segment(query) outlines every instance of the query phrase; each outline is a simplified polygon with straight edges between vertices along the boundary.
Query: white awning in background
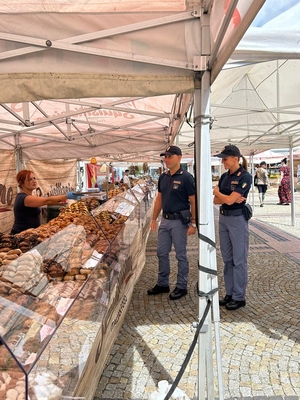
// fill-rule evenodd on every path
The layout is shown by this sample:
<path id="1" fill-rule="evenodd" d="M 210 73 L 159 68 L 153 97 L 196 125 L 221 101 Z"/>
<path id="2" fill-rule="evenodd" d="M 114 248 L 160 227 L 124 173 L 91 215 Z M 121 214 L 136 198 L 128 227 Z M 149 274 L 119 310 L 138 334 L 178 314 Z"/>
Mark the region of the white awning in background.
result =
<path id="1" fill-rule="evenodd" d="M 126 161 L 144 157 L 145 161 L 158 160 L 160 152 L 173 142 L 185 118 L 193 96 L 195 85 L 199 85 L 203 71 L 210 69 L 213 82 L 265 0 L 233 0 L 229 1 L 199 0 L 138 1 L 122 0 L 83 0 L 75 2 L 71 0 L 13 0 L 8 3 L 0 2 L 0 104 L 0 149 L 21 151 L 23 159 L 84 158 L 95 156 L 113 161 L 121 158 Z"/>
<path id="2" fill-rule="evenodd" d="M 271 149 L 294 148 L 300 146 L 300 71 L 300 1 L 291 8 L 260 27 L 250 27 L 223 69 L 213 83 L 211 91 L 211 142 L 212 154 L 219 152 L 225 145 L 230 143 L 238 146 L 244 155 L 256 154 Z M 194 141 L 193 125 L 184 124 L 181 130 L 179 143 L 186 145 Z M 271 8 L 275 4 L 269 1 Z"/>

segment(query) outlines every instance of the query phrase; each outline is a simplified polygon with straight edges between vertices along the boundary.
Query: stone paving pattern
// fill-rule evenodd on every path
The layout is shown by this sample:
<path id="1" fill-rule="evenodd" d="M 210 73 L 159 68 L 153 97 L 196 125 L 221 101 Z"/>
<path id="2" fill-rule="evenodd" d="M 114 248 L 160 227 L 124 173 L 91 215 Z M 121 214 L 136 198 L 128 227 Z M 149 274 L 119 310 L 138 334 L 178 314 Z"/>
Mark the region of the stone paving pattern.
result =
<path id="1" fill-rule="evenodd" d="M 220 327 L 224 399 L 251 399 L 294 400 L 300 397 L 300 332 L 299 309 L 300 275 L 300 231 L 297 226 L 291 227 L 291 206 L 279 206 L 275 188 L 267 192 L 266 202 L 263 208 L 258 207 L 258 196 L 255 192 L 254 216 L 250 222 L 249 281 L 245 307 L 235 311 L 227 311 L 224 307 L 220 308 Z M 158 234 L 151 232 L 148 239 L 146 264 L 134 291 L 132 301 L 123 325 L 112 349 L 96 391 L 94 400 L 103 399 L 148 399 L 149 395 L 156 390 L 158 381 L 165 379 L 172 383 L 176 377 L 193 340 L 194 334 L 191 330 L 191 324 L 198 319 L 198 299 L 196 285 L 198 278 L 198 263 L 197 236 L 189 237 L 188 248 L 190 271 L 188 295 L 176 301 L 171 301 L 166 294 L 148 296 L 146 291 L 156 283 L 157 271 L 156 243 Z M 198 350 L 197 346 L 178 385 L 191 399 L 197 399 L 198 369 Z M 219 291 L 220 298 L 224 295 L 223 272 L 222 259 L 217 245 L 217 256 Z M 176 259 L 172 251 L 171 291 L 176 281 Z M 300 193 L 296 193 L 296 220 L 300 220 Z M 218 398 L 218 380 L 215 371 L 215 398 Z M 213 338 L 214 362 L 214 369 L 216 372 L 215 343 Z M 217 207 L 216 210 L 216 236 L 218 245 L 217 222 Z"/>

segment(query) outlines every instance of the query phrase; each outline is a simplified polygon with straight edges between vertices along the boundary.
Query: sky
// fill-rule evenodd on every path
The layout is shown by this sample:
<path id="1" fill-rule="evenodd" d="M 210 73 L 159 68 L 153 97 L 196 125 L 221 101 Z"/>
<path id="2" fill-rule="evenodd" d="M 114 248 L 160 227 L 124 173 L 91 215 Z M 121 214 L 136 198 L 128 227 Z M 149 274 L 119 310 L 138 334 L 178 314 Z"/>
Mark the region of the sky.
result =
<path id="1" fill-rule="evenodd" d="M 253 22 L 251 26 L 258 27 L 262 26 L 263 25 L 267 22 L 283 12 L 287 10 L 300 2 L 300 0 L 266 0 L 266 1 L 260 10 Z"/>

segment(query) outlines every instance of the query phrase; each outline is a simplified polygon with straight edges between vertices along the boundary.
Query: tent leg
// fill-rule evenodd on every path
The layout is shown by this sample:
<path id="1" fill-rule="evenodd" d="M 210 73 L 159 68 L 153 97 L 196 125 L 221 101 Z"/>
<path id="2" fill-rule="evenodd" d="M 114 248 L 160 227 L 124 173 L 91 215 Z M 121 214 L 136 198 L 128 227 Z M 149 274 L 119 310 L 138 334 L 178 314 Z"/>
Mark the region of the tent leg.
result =
<path id="1" fill-rule="evenodd" d="M 25 167 L 22 160 L 22 149 L 19 144 L 19 137 L 17 134 L 15 137 L 15 159 L 16 171 L 17 173 Z"/>
<path id="2" fill-rule="evenodd" d="M 255 173 L 254 166 L 254 158 L 252 153 L 249 158 L 250 166 L 250 172 L 252 176 L 252 188 L 251 192 L 252 192 L 251 200 L 253 209 L 254 209 L 255 203 L 255 194 L 254 177 Z M 250 199 L 250 196 L 249 197 Z"/>
<path id="3" fill-rule="evenodd" d="M 293 152 L 293 148 L 291 144 L 290 149 L 289 155 L 290 163 L 290 169 L 291 195 L 291 225 L 294 226 L 296 225 L 295 205 L 294 184 L 294 171 Z"/>
<path id="4" fill-rule="evenodd" d="M 199 276 L 198 280 L 199 292 L 199 318 L 203 315 L 206 305 L 206 299 L 211 297 L 213 311 L 215 334 L 216 358 L 218 371 L 219 399 L 224 400 L 222 375 L 219 326 L 219 304 L 217 271 L 215 237 L 211 169 L 210 128 L 210 117 L 209 113 L 210 103 L 210 72 L 206 70 L 199 83 L 200 87 L 195 90 L 194 126 L 195 142 L 195 159 L 197 186 L 197 203 L 199 242 Z M 214 392 L 213 355 L 212 344 L 211 321 L 211 310 L 207 316 L 205 323 L 207 328 L 199 335 L 199 366 L 198 399 L 202 400 L 206 399 L 211 400 L 215 399 Z"/>

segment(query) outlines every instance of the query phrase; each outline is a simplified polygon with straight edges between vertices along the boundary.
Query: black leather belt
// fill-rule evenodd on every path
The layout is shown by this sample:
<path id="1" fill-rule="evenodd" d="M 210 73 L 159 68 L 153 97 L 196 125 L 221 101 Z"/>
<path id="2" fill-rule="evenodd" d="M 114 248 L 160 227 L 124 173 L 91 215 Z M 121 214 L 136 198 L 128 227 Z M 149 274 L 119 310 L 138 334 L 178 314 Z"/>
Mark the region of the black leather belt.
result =
<path id="1" fill-rule="evenodd" d="M 220 208 L 220 214 L 224 215 L 225 216 L 236 216 L 243 215 L 243 210 L 241 209 L 226 210 L 222 208 Z"/>
<path id="2" fill-rule="evenodd" d="M 181 214 L 180 212 L 176 213 L 164 213 L 163 211 L 163 216 L 165 219 L 174 220 L 179 219 L 181 218 Z"/>

